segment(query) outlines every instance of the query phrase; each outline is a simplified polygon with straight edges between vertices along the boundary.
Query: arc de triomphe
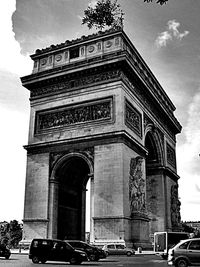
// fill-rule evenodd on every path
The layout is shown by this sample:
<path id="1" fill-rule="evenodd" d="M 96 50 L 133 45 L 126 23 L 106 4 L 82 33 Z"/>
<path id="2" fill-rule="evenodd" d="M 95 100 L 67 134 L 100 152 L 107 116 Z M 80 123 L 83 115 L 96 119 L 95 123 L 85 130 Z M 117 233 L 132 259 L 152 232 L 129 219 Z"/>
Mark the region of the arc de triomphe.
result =
<path id="1" fill-rule="evenodd" d="M 49 47 L 37 51 L 31 57 L 34 62 L 32 74 L 21 78 L 23 86 L 30 90 L 30 123 L 28 145 L 24 146 L 27 151 L 27 168 L 25 194 L 24 219 L 24 239 L 29 240 L 35 237 L 78 239 L 85 239 L 86 186 L 89 179 L 91 183 L 90 217 L 90 242 L 99 243 L 108 240 L 120 240 L 130 244 L 149 246 L 152 234 L 156 231 L 175 230 L 179 227 L 180 219 L 180 203 L 178 199 L 178 176 L 176 170 L 176 134 L 180 133 L 181 127 L 174 115 L 175 107 L 149 68 L 135 48 L 123 30 L 109 30 Z"/>

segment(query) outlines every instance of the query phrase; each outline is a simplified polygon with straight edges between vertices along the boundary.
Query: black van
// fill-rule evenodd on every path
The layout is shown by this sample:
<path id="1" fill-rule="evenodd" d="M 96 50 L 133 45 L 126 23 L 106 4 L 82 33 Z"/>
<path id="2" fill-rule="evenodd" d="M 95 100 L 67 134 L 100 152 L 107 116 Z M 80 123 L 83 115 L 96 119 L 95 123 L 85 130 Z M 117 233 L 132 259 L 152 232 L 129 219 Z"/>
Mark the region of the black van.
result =
<path id="1" fill-rule="evenodd" d="M 87 261 L 87 256 L 85 252 L 76 250 L 69 244 L 68 243 L 61 240 L 53 239 L 43 239 L 37 238 L 32 240 L 30 247 L 29 254 L 29 259 L 31 259 L 33 263 L 40 263 L 38 262 L 44 263 L 47 261 L 63 261 L 70 262 L 70 264 L 81 264 L 83 260 L 84 261 Z"/>
<path id="2" fill-rule="evenodd" d="M 90 261 L 98 261 L 99 259 L 106 258 L 106 253 L 101 249 L 91 245 L 83 241 L 77 240 L 64 240 L 67 242 L 73 247 L 76 249 L 84 251 L 87 255 Z"/>

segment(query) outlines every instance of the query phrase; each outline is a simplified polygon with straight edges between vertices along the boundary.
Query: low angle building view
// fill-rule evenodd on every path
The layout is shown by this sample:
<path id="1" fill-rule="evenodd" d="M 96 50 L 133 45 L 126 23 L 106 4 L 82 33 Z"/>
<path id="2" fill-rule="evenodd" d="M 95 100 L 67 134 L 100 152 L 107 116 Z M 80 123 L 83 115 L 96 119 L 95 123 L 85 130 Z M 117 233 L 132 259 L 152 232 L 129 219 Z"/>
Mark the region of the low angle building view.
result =
<path id="1" fill-rule="evenodd" d="M 0 202 L 4 203 L 0 220 L 0 257 L 6 258 L 0 265 L 21 267 L 39 263 L 51 266 L 67 263 L 74 265 L 101 266 L 167 266 L 184 267 L 196 265 L 200 267 L 200 227 L 198 209 L 200 202 L 199 166 L 200 92 L 199 65 L 200 61 L 198 15 L 200 4 L 192 0 L 193 6 L 186 0 L 136 0 L 76 0 L 38 0 L 34 1 L 12 0 L 12 5 L 1 7 L 9 12 L 4 14 L 5 26 L 5 43 L 10 43 L 9 53 L 1 53 L 2 62 L 0 66 L 3 102 L 1 108 L 2 120 L 6 133 L 2 132 L 2 173 L 5 178 Z M 2 46 L 2 51 L 6 50 L 6 46 Z"/>
<path id="2" fill-rule="evenodd" d="M 63 44 L 40 50 L 33 55 L 34 65 L 33 73 L 22 78 L 22 83 L 31 93 L 30 101 L 31 109 L 31 115 L 29 133 L 29 141 L 27 147 L 27 174 L 25 200 L 24 227 L 24 239 L 30 239 L 36 236 L 65 239 L 85 239 L 85 209 L 86 185 L 89 179 L 91 183 L 90 196 L 91 200 L 90 237 L 90 242 L 102 242 L 108 240 L 121 240 L 130 244 L 137 243 L 144 246 L 151 246 L 150 235 L 157 231 L 174 230 L 180 228 L 180 204 L 178 198 L 178 176 L 176 172 L 176 134 L 181 131 L 181 127 L 174 115 L 175 107 L 124 32 L 120 29 L 107 31 L 75 40 L 68 41 Z"/>

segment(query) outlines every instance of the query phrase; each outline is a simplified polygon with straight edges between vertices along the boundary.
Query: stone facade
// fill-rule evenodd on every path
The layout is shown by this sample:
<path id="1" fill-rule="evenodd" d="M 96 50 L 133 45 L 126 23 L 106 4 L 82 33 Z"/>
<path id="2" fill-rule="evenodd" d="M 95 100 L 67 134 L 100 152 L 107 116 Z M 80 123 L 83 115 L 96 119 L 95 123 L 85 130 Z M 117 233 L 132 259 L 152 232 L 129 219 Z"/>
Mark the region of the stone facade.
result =
<path id="1" fill-rule="evenodd" d="M 124 241 L 129 245 L 149 247 L 151 238 L 152 232 L 177 229 L 180 221 L 180 203 L 178 199 L 178 176 L 176 172 L 176 134 L 182 130 L 173 113 L 175 108 L 166 94 L 124 32 L 119 29 L 99 33 L 40 50 L 30 57 L 34 60 L 33 73 L 22 78 L 22 83 L 30 92 L 30 103 L 31 109 L 28 145 L 24 146 L 27 150 L 27 171 L 24 216 L 24 239 L 29 239 L 37 237 L 84 239 L 85 233 L 85 191 L 87 180 L 91 179 L 91 222 L 90 241 L 98 243 L 110 240 Z"/>

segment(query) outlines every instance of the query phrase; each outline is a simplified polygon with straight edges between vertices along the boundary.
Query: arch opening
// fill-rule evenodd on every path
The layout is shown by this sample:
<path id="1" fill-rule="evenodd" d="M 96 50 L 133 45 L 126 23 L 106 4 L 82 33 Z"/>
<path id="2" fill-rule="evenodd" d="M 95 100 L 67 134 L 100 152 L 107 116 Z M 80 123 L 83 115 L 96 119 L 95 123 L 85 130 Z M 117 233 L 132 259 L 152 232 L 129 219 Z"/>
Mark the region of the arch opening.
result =
<path id="1" fill-rule="evenodd" d="M 160 221 L 160 218 L 164 218 L 164 208 L 160 210 L 160 206 L 164 203 L 163 178 L 162 173 L 159 168 L 162 166 L 162 162 L 163 158 L 159 135 L 157 134 L 156 130 L 153 131 L 149 131 L 146 135 L 145 142 L 145 146 L 148 151 L 148 154 L 146 158 L 146 197 L 147 209 L 150 220 L 150 233 L 154 233 L 154 232 L 163 230 L 163 225 Z"/>
<path id="2" fill-rule="evenodd" d="M 158 163 L 158 155 L 156 145 L 152 135 L 151 135 L 149 131 L 146 136 L 145 143 L 145 147 L 147 148 L 148 152 L 147 158 L 146 159 L 146 163 L 147 165 L 151 165 L 155 163 Z"/>
<path id="3" fill-rule="evenodd" d="M 82 157 L 74 156 L 69 158 L 62 162 L 55 172 L 55 176 L 58 182 L 58 202 L 57 225 L 57 238 L 62 239 L 74 239 L 85 240 L 85 234 L 86 212 L 86 188 L 90 175 L 90 169 L 88 164 Z"/>

